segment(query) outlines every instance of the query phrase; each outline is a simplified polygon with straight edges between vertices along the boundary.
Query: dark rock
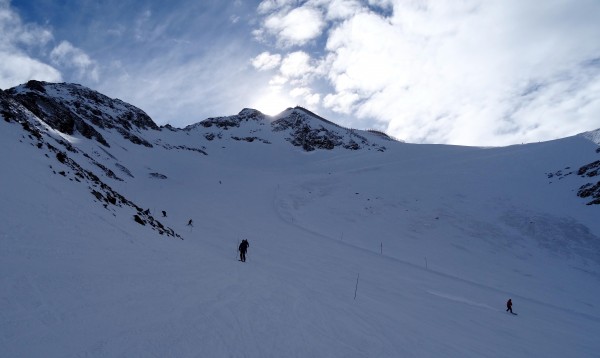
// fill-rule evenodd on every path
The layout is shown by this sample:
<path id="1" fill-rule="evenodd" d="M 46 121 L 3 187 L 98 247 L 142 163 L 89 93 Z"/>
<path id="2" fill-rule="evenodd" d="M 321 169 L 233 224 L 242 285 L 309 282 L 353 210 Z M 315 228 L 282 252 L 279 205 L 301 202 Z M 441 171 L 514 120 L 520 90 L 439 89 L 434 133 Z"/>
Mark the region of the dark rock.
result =
<path id="1" fill-rule="evenodd" d="M 155 172 L 153 173 L 149 173 L 149 175 L 151 178 L 162 179 L 167 179 L 167 176 L 159 173 L 155 173 Z"/>
<path id="2" fill-rule="evenodd" d="M 588 164 L 581 167 L 578 171 L 578 175 L 583 176 L 591 177 L 598 176 L 600 171 L 600 160 L 596 161 Z"/>
<path id="3" fill-rule="evenodd" d="M 589 183 L 582 186 L 580 188 L 577 194 L 579 197 L 584 198 L 590 198 L 594 199 L 586 204 L 589 205 L 596 205 L 600 204 L 600 181 L 599 181 L 595 184 Z"/>
<path id="4" fill-rule="evenodd" d="M 63 152 L 58 152 L 56 155 L 57 160 L 62 163 L 65 163 L 67 158 L 66 154 Z"/>
<path id="5" fill-rule="evenodd" d="M 134 216 L 134 220 L 138 223 L 145 226 L 146 224 L 145 222 L 139 215 L 135 214 Z"/>

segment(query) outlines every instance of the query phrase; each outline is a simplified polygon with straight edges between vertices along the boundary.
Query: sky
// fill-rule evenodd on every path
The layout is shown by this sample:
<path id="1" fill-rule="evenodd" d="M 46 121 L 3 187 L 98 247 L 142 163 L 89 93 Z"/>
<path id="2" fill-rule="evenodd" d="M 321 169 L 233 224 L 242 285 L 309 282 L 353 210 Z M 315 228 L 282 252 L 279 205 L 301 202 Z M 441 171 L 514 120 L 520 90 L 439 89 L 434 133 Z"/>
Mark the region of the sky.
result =
<path id="1" fill-rule="evenodd" d="M 44 0 L 0 0 L 0 88 L 6 89 L 33 79 L 54 82 L 75 82 L 142 108 L 160 125 L 186 126 L 210 117 L 232 115 L 249 106 L 272 115 L 297 104 L 348 128 L 378 129 L 406 142 L 488 146 L 498 146 L 550 140 L 600 128 L 600 1 L 467 0 L 455 1 L 397 0 L 265 0 L 261 1 L 189 0 L 160 1 L 84 0 L 75 2 Z"/>

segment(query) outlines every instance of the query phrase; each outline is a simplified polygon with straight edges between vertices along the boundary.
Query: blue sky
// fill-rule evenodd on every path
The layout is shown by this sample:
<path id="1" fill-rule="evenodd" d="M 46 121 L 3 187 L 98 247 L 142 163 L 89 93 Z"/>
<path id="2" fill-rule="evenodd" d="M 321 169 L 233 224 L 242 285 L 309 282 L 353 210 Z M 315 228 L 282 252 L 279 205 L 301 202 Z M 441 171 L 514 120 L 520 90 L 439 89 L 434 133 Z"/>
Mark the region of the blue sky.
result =
<path id="1" fill-rule="evenodd" d="M 426 1 L 422 0 L 332 0 L 194 1 L 188 0 L 154 1 L 105 1 L 0 0 L 0 88 L 6 89 L 31 79 L 80 83 L 112 97 L 120 98 L 146 111 L 159 124 L 183 126 L 214 116 L 231 115 L 248 106 L 272 115 L 290 106 L 301 105 L 343 126 L 364 129 L 379 129 L 407 142 L 473 145 L 503 145 L 548 140 L 600 128 L 600 1 L 592 0 L 567 1 L 497 0 Z"/>

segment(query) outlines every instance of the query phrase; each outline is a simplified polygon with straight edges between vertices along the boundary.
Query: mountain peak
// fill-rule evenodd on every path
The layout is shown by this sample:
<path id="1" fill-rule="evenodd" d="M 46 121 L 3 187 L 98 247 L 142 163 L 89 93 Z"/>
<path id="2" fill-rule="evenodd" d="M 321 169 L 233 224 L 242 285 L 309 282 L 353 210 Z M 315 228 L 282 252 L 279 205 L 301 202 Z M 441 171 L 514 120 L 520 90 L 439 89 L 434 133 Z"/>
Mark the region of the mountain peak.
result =
<path id="1" fill-rule="evenodd" d="M 263 116 L 265 115 L 261 112 L 255 109 L 249 108 L 243 108 L 238 114 L 238 116 L 250 117 L 254 117 Z"/>
<path id="2" fill-rule="evenodd" d="M 97 129 L 114 129 L 127 139 L 136 144 L 150 146 L 152 145 L 140 136 L 140 130 L 150 129 L 159 130 L 159 128 L 145 112 L 136 107 L 117 99 L 113 99 L 98 92 L 78 84 L 68 83 L 51 83 L 40 81 L 32 80 L 24 84 L 10 89 L 5 92 L 12 97 L 35 115 L 54 129 L 66 134 L 72 135 L 77 132 L 89 139 L 94 139 L 105 146 L 109 146 L 107 142 Z"/>
<path id="3" fill-rule="evenodd" d="M 302 116 L 302 117 L 315 119 L 334 126 L 340 128 L 344 128 L 339 125 L 324 118 L 305 108 L 300 106 L 297 106 L 292 108 L 292 107 L 288 108 L 279 114 L 274 117 L 277 119 L 293 116 Z"/>

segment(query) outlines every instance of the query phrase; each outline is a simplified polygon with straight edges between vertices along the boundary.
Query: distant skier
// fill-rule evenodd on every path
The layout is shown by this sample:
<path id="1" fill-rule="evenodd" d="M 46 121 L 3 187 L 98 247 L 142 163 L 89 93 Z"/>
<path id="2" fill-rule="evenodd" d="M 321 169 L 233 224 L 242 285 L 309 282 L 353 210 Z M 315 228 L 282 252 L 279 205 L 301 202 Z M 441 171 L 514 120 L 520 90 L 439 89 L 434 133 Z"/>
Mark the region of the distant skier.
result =
<path id="1" fill-rule="evenodd" d="M 193 226 L 192 219 L 190 219 L 187 225 L 188 226 Z"/>
<path id="2" fill-rule="evenodd" d="M 166 211 L 163 210 L 162 213 L 163 217 L 167 217 L 167 215 Z"/>
<path id="3" fill-rule="evenodd" d="M 245 262 L 246 260 L 246 252 L 249 246 L 249 243 L 245 238 L 240 244 L 238 249 L 240 253 L 240 261 Z"/>
<path id="4" fill-rule="evenodd" d="M 512 310 L 512 301 L 513 300 L 509 299 L 506 304 L 507 308 L 506 311 L 510 311 L 511 314 L 514 314 Z"/>

